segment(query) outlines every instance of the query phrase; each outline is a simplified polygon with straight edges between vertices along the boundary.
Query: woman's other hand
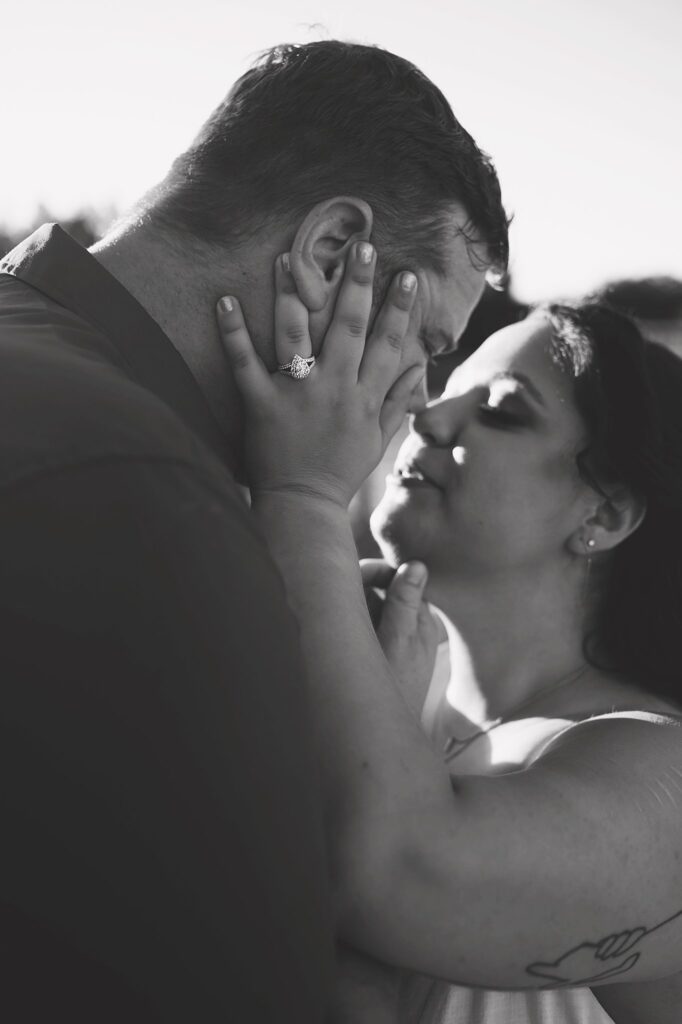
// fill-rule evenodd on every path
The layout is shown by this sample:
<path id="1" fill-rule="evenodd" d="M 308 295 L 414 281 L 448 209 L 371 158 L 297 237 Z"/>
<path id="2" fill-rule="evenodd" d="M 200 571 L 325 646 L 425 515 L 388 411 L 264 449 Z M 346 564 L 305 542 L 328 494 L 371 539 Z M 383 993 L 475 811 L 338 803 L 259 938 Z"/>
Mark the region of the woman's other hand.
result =
<path id="1" fill-rule="evenodd" d="M 422 383 L 424 366 L 413 366 L 397 377 L 417 285 L 416 275 L 404 271 L 394 279 L 368 339 L 367 329 L 371 311 L 376 254 L 368 242 L 356 243 L 349 258 L 333 315 L 316 362 L 306 379 L 298 380 L 279 372 L 269 373 L 253 347 L 238 301 L 232 297 L 218 303 L 218 324 L 222 341 L 245 405 L 247 474 L 252 491 L 259 493 L 277 491 L 294 492 L 328 500 L 346 508 L 357 489 L 379 461 L 388 442 L 404 418 L 413 392 Z M 309 358 L 312 350 L 308 327 L 308 312 L 298 296 L 286 257 L 276 261 L 275 340 L 278 364 L 291 362 L 294 354 Z"/>
<path id="2" fill-rule="evenodd" d="M 364 559 L 360 564 L 370 612 L 379 641 L 412 713 L 419 719 L 433 672 L 438 644 L 441 638 L 440 625 L 432 613 L 424 596 L 428 575 L 426 567 L 418 562 L 405 563 L 395 570 L 381 559 Z M 378 591 L 386 592 L 383 600 Z"/>

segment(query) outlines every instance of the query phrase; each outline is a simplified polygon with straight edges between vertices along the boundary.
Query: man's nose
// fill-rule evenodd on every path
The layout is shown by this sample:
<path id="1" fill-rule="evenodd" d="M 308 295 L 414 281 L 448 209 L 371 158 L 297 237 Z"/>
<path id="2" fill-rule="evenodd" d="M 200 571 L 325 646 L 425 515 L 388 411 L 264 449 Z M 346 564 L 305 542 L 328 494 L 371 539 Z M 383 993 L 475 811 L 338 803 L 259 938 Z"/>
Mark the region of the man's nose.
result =
<path id="1" fill-rule="evenodd" d="M 415 390 L 411 396 L 407 411 L 410 415 L 416 415 L 426 408 L 428 401 L 428 386 L 426 374 L 425 374 L 420 387 Z"/>

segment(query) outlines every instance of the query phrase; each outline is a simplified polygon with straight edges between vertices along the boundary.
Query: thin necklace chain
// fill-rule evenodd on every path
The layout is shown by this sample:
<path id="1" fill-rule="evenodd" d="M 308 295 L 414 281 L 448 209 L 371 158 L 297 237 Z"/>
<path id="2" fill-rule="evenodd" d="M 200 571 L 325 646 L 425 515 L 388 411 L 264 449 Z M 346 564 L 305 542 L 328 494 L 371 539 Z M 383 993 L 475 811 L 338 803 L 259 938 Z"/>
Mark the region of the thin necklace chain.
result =
<path id="1" fill-rule="evenodd" d="M 586 663 L 563 677 L 542 689 L 513 707 L 503 715 L 494 720 L 486 729 L 480 730 L 463 740 L 459 740 L 455 737 L 450 737 L 446 742 L 443 749 L 446 763 L 459 756 L 476 740 L 480 737 L 486 735 L 507 721 L 513 715 L 534 703 L 547 694 L 576 681 L 584 675 L 588 667 Z M 457 745 L 458 749 L 453 749 Z"/>

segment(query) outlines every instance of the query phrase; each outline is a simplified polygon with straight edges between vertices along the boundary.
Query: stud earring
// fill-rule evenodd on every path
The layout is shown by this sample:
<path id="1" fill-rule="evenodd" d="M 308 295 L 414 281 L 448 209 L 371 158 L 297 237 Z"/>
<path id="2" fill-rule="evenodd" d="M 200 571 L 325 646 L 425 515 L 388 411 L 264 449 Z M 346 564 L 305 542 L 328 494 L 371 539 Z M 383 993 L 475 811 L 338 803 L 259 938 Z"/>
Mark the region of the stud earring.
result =
<path id="1" fill-rule="evenodd" d="M 585 572 L 582 591 L 582 601 L 585 606 L 589 595 L 592 563 L 592 553 L 596 545 L 595 539 L 591 537 L 584 541 L 588 554 L 585 563 Z"/>

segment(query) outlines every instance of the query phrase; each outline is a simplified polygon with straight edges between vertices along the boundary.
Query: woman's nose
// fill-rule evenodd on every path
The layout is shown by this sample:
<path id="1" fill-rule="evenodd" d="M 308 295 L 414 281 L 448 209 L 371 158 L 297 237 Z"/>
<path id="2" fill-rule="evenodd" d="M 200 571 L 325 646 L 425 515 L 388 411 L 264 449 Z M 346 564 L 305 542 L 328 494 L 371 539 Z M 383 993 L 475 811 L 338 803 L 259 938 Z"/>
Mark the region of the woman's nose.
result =
<path id="1" fill-rule="evenodd" d="M 429 404 L 415 414 L 410 423 L 410 430 L 437 446 L 444 446 L 451 443 L 457 431 L 457 419 L 454 399 L 437 400 Z"/>

